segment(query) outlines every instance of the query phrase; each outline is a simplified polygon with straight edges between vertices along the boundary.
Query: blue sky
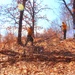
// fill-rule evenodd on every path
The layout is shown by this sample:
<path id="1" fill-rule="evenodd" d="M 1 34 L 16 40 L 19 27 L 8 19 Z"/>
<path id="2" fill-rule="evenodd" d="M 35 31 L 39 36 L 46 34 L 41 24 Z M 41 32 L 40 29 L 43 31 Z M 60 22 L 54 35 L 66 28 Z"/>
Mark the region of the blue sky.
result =
<path id="1" fill-rule="evenodd" d="M 57 1 L 59 0 L 43 0 L 43 5 L 48 5 L 48 7 L 52 8 L 52 10 L 44 12 L 46 14 L 50 21 L 53 21 L 55 19 L 60 19 L 59 16 L 59 12 L 60 8 L 59 10 L 60 6 L 58 2 Z M 45 21 L 42 21 L 38 23 L 40 25 L 44 27 L 45 28 L 51 27 L 50 26 L 50 24 L 49 23 Z M 3 5 L 10 4 L 12 0 L 0 0 L 0 5 Z M 4 34 L 3 33 L 4 29 L 2 32 L 0 29 L 0 33 Z M 7 24 L 3 24 L 6 25 L 5 27 L 9 25 Z M 70 33 L 71 32 L 72 34 L 72 31 L 68 32 Z M 41 0 L 37 0 L 39 1 Z M 69 0 L 65 0 L 67 1 Z M 0 25 L 0 27 L 1 27 L 1 26 Z"/>
<path id="2" fill-rule="evenodd" d="M 48 10 L 44 12 L 48 18 L 51 22 L 57 18 L 60 18 L 58 17 L 59 15 L 59 3 L 55 1 L 58 1 L 56 0 L 43 0 L 43 5 L 47 5 L 50 9 L 51 7 L 51 10 Z M 49 23 L 46 21 L 42 21 L 42 25 L 45 29 L 46 28 L 50 27 L 50 23 Z"/>
<path id="3" fill-rule="evenodd" d="M 59 9 L 59 3 L 55 2 L 58 0 L 43 0 L 43 5 L 48 5 L 48 7 L 49 7 L 53 10 L 47 11 L 45 13 L 50 20 L 52 20 L 56 18 L 58 14 L 58 13 L 59 12 L 55 11 Z M 12 0 L 0 0 L 0 5 L 3 5 L 10 4 Z M 37 0 L 39 1 L 41 0 Z M 54 12 L 55 12 L 55 13 L 54 14 Z"/>
<path id="4" fill-rule="evenodd" d="M 0 0 L 0 5 L 10 4 L 12 0 Z"/>
<path id="5" fill-rule="evenodd" d="M 49 11 L 45 11 L 44 14 L 46 14 L 49 20 L 51 21 L 57 18 L 58 14 L 59 14 L 57 10 L 59 9 L 59 4 L 56 2 L 54 2 L 58 0 L 43 0 L 43 5 L 49 5 L 47 6 L 51 8 L 51 10 Z M 45 28 L 47 28 L 51 25 L 46 21 L 41 21 L 41 23 L 40 21 L 38 25 L 40 25 Z M 12 0 L 0 0 L 0 5 L 3 5 L 10 4 Z M 41 0 L 37 0 L 39 1 Z M 6 25 L 8 25 L 7 23 Z M 6 26 L 5 25 L 5 27 L 6 27 Z"/>

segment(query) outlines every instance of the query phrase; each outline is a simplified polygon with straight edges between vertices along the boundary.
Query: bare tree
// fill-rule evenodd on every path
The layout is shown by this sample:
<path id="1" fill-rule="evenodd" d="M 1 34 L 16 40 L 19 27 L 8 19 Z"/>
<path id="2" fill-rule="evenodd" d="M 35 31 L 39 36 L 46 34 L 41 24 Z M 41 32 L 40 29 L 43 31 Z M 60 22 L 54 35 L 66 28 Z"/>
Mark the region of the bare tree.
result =
<path id="1" fill-rule="evenodd" d="M 20 15 L 20 17 L 22 17 L 21 20 L 19 20 L 19 24 L 21 24 L 21 27 L 19 27 L 20 28 L 18 32 L 18 37 L 20 37 L 20 38 L 18 38 L 18 41 L 20 41 L 20 43 L 23 44 L 21 42 L 22 23 L 20 22 L 22 19 L 24 19 L 25 22 L 26 22 L 26 24 L 27 24 L 33 27 L 33 35 L 34 35 L 34 27 L 36 25 L 37 19 L 44 19 L 48 21 L 48 19 L 46 17 L 41 17 L 41 16 L 40 17 L 37 17 L 39 12 L 43 11 L 43 10 L 50 9 L 50 8 L 47 7 L 41 7 L 41 8 L 39 7 L 40 6 L 41 2 L 38 4 L 37 1 L 33 0 L 33 2 L 31 2 L 30 0 L 28 0 L 25 7 L 25 13 L 24 13 L 24 18 L 23 18 L 23 16 Z M 20 12 L 23 15 L 23 11 L 22 12 Z M 19 35 L 20 32 L 20 35 Z M 24 5 L 24 4 L 23 4 Z"/>
<path id="2" fill-rule="evenodd" d="M 62 0 L 65 6 L 69 12 L 72 17 L 73 21 L 73 28 L 75 32 L 75 1 L 75 0 L 69 0 L 71 1 L 70 5 L 71 4 L 70 8 L 69 6 L 65 0 Z M 75 37 L 75 33 L 74 34 L 74 39 Z M 72 9 L 70 9 L 71 6 Z M 72 7 L 73 5 L 73 9 Z M 74 11 L 71 11 L 72 10 Z"/>
<path id="3" fill-rule="evenodd" d="M 20 11 L 20 15 L 19 22 L 18 35 L 18 41 L 17 39 L 18 44 L 22 45 L 21 38 L 22 26 L 22 22 L 24 10 L 22 11 Z M 27 0 L 23 0 L 22 3 L 25 8 L 25 4 Z"/>
<path id="4" fill-rule="evenodd" d="M 10 5 L 8 5 L 10 6 L 6 8 L 6 5 L 3 11 L 6 12 L 2 15 L 6 15 L 4 17 L 6 18 L 7 16 L 7 19 L 3 20 L 11 24 L 12 22 L 12 25 L 17 25 L 18 29 L 19 27 L 18 32 L 18 39 L 17 40 L 18 44 L 21 44 L 22 46 L 21 38 L 23 25 L 27 26 L 30 25 L 28 26 L 33 26 L 33 30 L 35 27 L 36 24 L 37 26 L 37 20 L 42 19 L 49 21 L 46 16 L 47 15 L 40 15 L 40 11 L 41 12 L 47 9 L 49 10 L 51 9 L 46 6 L 42 7 L 42 6 L 41 2 L 42 4 L 42 0 L 39 4 L 37 0 L 36 1 L 34 0 L 33 1 L 29 0 L 13 0 L 12 4 Z M 19 3 L 24 5 L 25 9 L 24 10 L 19 12 L 17 8 L 17 7 Z M 9 19 L 10 17 L 10 21 Z"/>

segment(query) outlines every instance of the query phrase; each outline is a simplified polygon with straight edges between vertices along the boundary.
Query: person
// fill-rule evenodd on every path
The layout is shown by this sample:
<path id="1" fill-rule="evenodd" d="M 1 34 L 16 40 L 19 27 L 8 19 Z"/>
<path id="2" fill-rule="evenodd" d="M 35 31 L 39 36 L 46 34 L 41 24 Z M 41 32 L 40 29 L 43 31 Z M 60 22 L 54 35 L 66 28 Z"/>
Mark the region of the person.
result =
<path id="1" fill-rule="evenodd" d="M 31 25 L 27 30 L 28 33 L 27 38 L 25 45 L 25 47 L 30 40 L 31 44 L 32 46 L 33 44 L 33 36 L 32 38 L 33 32 L 33 27 Z"/>
<path id="2" fill-rule="evenodd" d="M 62 28 L 64 35 L 64 39 L 66 39 L 66 38 L 67 26 L 63 21 L 62 23 Z"/>

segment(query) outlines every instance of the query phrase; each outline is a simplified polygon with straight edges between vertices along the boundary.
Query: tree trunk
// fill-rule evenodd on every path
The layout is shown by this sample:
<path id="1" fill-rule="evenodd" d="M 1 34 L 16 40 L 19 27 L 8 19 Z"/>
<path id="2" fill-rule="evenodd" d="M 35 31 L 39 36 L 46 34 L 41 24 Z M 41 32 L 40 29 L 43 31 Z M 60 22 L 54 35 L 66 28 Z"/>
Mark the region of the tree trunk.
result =
<path id="1" fill-rule="evenodd" d="M 21 37 L 22 27 L 22 22 L 24 10 L 22 11 L 20 11 L 20 15 L 19 22 L 18 35 L 18 39 L 17 40 L 18 44 L 22 45 Z M 23 5 L 25 8 L 25 4 L 27 0 L 23 0 Z"/>
<path id="2" fill-rule="evenodd" d="M 74 35 L 74 39 L 75 37 L 75 0 L 74 0 L 73 5 L 73 23 Z"/>
<path id="3" fill-rule="evenodd" d="M 34 36 L 34 31 L 35 21 L 35 17 L 34 6 L 34 0 L 33 1 L 33 11 L 32 20 L 33 32 L 33 38 Z"/>
<path id="4" fill-rule="evenodd" d="M 18 34 L 18 44 L 22 44 L 21 37 L 22 28 L 22 24 L 23 12 L 25 11 L 20 11 L 20 16 L 19 23 Z"/>

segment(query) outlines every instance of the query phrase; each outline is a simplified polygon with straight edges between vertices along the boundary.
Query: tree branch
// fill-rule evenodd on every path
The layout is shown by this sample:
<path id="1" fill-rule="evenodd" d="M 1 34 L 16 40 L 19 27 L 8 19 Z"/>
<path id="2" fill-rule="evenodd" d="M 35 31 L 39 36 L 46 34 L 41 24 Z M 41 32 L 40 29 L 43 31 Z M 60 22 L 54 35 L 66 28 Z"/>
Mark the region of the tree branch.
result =
<path id="1" fill-rule="evenodd" d="M 73 14 L 67 5 L 65 1 L 66 0 L 61 0 L 63 1 L 65 6 L 68 10 L 73 17 Z"/>

